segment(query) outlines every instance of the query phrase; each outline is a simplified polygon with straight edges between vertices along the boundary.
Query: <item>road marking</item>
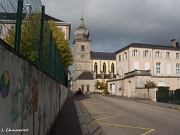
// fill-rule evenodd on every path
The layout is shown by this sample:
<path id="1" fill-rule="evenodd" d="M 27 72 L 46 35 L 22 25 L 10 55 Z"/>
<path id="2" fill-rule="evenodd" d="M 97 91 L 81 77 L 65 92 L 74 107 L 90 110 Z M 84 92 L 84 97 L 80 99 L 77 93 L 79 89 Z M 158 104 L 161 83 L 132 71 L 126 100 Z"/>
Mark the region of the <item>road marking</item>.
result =
<path id="1" fill-rule="evenodd" d="M 156 129 L 147 128 L 137 127 L 131 126 L 121 125 L 115 124 L 105 123 L 93 121 L 90 123 L 93 123 L 105 125 L 118 127 L 131 128 L 143 130 L 148 130 L 148 131 L 140 135 L 147 135 L 149 133 L 154 131 Z"/>
<path id="2" fill-rule="evenodd" d="M 108 107 L 100 107 L 102 108 L 92 109 L 84 109 L 83 112 L 92 111 L 98 110 L 106 108 L 110 108 Z"/>
<path id="3" fill-rule="evenodd" d="M 122 116 L 122 114 L 119 114 L 117 115 L 112 116 L 101 118 L 93 120 L 95 121 L 103 120 L 107 119 L 119 116 Z"/>

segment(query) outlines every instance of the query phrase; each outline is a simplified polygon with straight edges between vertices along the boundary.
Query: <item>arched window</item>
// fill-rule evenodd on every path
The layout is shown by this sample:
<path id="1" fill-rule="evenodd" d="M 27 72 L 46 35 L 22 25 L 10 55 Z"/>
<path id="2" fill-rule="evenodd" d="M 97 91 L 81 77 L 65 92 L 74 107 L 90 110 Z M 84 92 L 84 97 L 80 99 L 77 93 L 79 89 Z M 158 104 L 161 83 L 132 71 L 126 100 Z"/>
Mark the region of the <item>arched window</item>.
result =
<path id="1" fill-rule="evenodd" d="M 111 67 L 111 71 L 114 75 L 114 63 L 112 63 Z"/>
<path id="2" fill-rule="evenodd" d="M 96 74 L 98 70 L 97 63 L 95 63 L 94 66 L 94 72 L 96 72 Z"/>
<path id="3" fill-rule="evenodd" d="M 106 65 L 107 64 L 103 63 L 103 72 L 106 73 Z"/>
<path id="4" fill-rule="evenodd" d="M 85 48 L 83 44 L 81 47 L 81 51 L 85 51 Z"/>

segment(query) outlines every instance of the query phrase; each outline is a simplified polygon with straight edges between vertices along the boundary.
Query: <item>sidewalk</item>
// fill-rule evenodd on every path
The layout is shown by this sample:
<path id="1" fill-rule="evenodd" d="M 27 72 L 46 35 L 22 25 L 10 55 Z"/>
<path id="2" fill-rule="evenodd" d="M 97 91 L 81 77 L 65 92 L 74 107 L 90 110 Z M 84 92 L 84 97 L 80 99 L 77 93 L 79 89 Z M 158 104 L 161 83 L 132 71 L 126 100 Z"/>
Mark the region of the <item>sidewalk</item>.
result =
<path id="1" fill-rule="evenodd" d="M 80 123 L 79 116 L 79 112 L 77 112 L 76 105 L 76 99 L 74 95 L 72 94 L 69 99 L 69 97 L 68 97 L 63 107 L 61 113 L 60 111 L 60 115 L 57 119 L 50 133 L 50 135 L 83 135 L 82 124 Z"/>

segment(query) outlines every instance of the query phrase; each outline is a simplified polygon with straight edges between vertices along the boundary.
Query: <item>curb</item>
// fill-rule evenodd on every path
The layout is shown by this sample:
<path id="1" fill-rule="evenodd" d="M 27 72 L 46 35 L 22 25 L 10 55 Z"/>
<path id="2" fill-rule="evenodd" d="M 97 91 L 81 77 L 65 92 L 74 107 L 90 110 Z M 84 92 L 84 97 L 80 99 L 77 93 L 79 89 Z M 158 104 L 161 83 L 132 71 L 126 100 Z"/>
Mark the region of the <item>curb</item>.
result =
<path id="1" fill-rule="evenodd" d="M 79 106 L 79 104 L 76 97 L 74 96 L 76 100 L 75 101 L 77 105 L 77 110 L 79 111 L 81 120 L 83 124 L 84 132 L 85 130 L 85 135 L 90 135 L 89 132 L 88 128 L 86 124 L 83 116 L 81 110 Z"/>

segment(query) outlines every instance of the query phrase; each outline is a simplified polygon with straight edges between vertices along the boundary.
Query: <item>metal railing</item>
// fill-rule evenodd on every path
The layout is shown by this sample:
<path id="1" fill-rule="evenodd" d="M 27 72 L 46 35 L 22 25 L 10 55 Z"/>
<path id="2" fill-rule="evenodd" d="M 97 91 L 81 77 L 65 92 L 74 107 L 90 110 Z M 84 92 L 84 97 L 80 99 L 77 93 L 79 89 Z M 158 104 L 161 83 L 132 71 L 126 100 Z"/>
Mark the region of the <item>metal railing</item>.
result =
<path id="1" fill-rule="evenodd" d="M 16 51 L 20 53 L 26 57 L 39 67 L 43 72 L 45 72 L 61 83 L 65 86 L 67 86 L 67 77 L 65 69 L 61 58 L 55 42 L 52 36 L 52 32 L 49 27 L 48 23 L 45 17 L 45 7 L 42 5 L 41 0 L 0 0 L 0 38 L 1 38 L 10 44 Z"/>

